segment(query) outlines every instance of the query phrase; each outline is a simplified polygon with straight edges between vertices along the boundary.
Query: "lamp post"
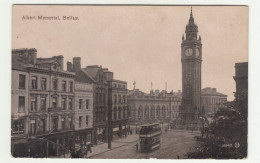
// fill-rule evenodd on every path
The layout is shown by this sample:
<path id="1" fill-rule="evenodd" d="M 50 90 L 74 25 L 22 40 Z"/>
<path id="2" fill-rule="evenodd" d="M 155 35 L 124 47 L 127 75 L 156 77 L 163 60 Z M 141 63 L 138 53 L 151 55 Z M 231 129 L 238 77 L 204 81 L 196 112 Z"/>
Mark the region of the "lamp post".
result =
<path id="1" fill-rule="evenodd" d="M 137 133 L 137 122 L 135 123 L 136 127 L 136 135 Z"/>

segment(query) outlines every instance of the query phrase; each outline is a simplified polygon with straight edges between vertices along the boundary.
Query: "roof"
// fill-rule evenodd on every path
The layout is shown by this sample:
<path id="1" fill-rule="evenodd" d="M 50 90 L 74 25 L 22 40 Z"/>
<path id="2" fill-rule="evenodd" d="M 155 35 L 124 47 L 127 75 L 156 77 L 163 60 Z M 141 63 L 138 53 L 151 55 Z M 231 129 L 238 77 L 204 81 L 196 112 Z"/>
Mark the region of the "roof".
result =
<path id="1" fill-rule="evenodd" d="M 77 71 L 76 74 L 76 81 L 79 82 L 88 83 L 92 83 L 96 81 L 83 69 L 80 69 L 80 71 Z"/>
<path id="2" fill-rule="evenodd" d="M 101 67 L 99 67 L 96 65 L 91 65 L 93 66 L 88 66 L 85 68 L 82 69 L 86 72 L 87 72 L 88 76 L 89 75 L 94 79 L 95 79 L 97 75 L 100 68 Z"/>

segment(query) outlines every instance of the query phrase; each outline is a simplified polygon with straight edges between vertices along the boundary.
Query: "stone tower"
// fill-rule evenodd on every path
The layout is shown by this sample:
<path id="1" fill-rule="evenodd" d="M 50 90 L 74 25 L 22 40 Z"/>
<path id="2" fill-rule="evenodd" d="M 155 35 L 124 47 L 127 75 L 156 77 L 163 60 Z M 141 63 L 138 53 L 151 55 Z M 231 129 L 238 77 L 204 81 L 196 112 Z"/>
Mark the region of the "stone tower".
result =
<path id="1" fill-rule="evenodd" d="M 183 92 L 182 97 L 182 101 L 180 113 L 181 122 L 183 127 L 187 129 L 192 128 L 197 128 L 199 127 L 201 104 L 201 72 L 202 54 L 202 50 L 201 37 L 198 38 L 197 34 L 198 32 L 198 26 L 194 22 L 192 11 L 192 7 L 191 9 L 190 18 L 185 31 L 187 37 L 182 36 L 181 52 L 182 72 L 182 90 Z"/>

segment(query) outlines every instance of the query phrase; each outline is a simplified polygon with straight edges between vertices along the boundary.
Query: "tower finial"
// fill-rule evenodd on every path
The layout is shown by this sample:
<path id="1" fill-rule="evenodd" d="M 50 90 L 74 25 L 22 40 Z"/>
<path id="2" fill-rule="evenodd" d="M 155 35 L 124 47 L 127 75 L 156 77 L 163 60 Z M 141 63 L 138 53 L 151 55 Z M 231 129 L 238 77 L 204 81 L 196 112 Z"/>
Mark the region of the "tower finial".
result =
<path id="1" fill-rule="evenodd" d="M 192 7 L 191 5 L 191 10 L 190 17 L 193 17 L 192 12 Z"/>

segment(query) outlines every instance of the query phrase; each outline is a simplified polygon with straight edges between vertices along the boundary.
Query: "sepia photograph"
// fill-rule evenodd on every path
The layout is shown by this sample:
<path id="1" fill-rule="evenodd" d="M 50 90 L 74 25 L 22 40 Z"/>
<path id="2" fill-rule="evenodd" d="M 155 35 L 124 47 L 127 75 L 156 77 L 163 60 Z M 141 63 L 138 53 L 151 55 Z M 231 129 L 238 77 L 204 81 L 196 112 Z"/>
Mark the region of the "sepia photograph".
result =
<path id="1" fill-rule="evenodd" d="M 248 65 L 249 7 L 241 5 L 228 6 L 170 5 L 18 5 L 12 5 L 11 68 L 11 125 L 10 157 L 17 158 L 64 158 L 87 159 L 240 159 L 248 159 Z"/>

